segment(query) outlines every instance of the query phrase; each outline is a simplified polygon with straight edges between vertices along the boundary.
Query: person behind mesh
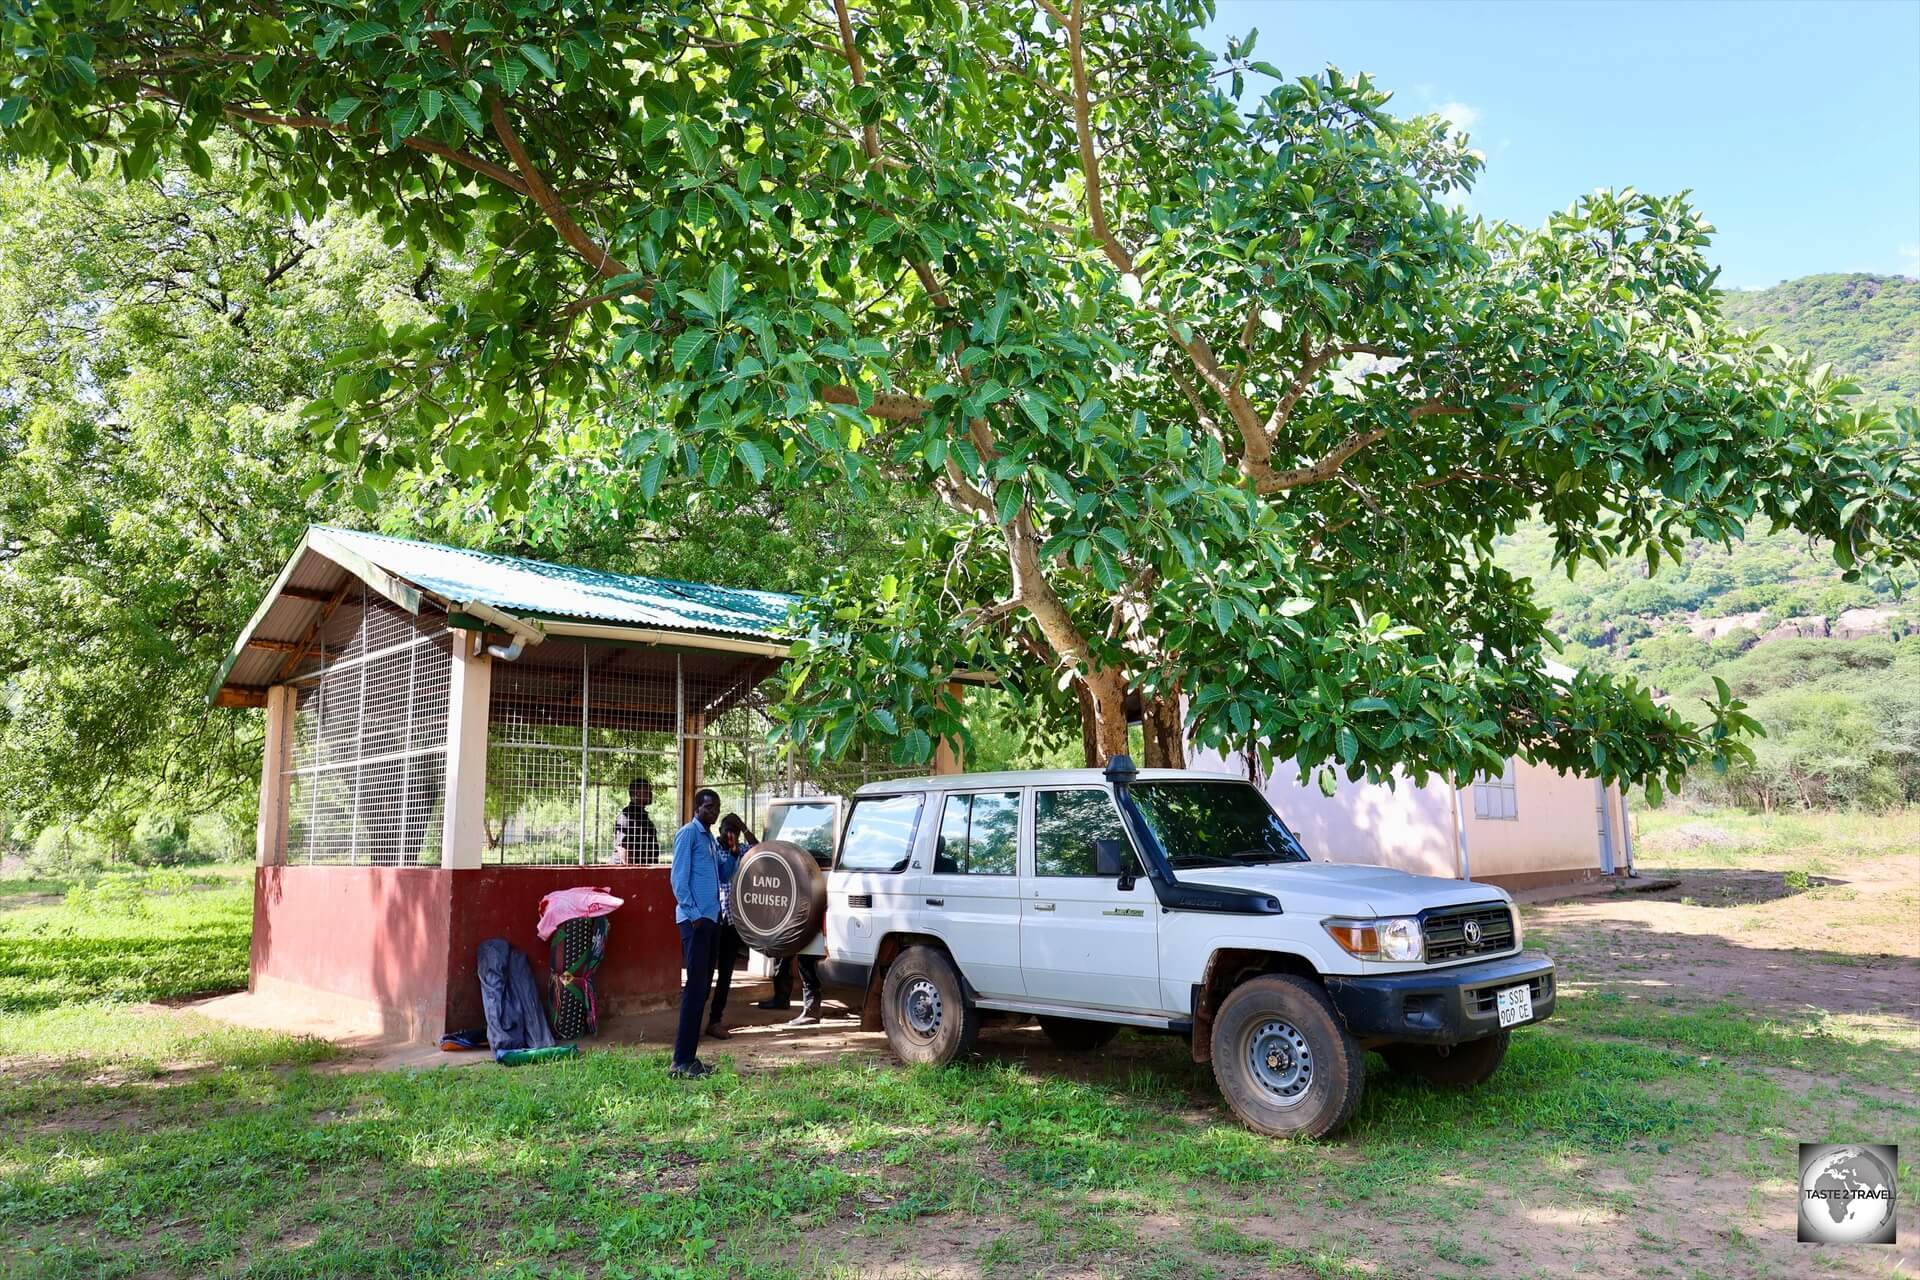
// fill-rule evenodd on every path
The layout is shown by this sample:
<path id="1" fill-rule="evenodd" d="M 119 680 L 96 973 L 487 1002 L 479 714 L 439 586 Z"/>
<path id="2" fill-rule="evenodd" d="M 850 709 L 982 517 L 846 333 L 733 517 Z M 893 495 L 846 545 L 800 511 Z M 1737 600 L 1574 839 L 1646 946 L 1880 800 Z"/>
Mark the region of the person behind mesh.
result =
<path id="1" fill-rule="evenodd" d="M 660 840 L 655 826 L 646 809 L 654 797 L 650 782 L 644 778 L 633 778 L 629 785 L 630 803 L 619 811 L 614 824 L 614 861 L 631 864 L 656 865 L 662 861 Z"/>

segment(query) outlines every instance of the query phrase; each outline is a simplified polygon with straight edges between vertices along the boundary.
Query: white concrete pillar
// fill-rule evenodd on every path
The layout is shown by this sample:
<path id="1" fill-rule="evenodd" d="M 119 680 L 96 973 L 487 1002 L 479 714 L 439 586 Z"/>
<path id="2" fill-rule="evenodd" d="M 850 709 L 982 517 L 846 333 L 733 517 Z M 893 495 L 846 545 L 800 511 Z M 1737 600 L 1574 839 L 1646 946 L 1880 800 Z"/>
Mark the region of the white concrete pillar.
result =
<path id="1" fill-rule="evenodd" d="M 285 684 L 271 686 L 266 694 L 263 760 L 256 838 L 256 864 L 262 866 L 282 864 L 286 859 L 288 786 L 286 771 L 290 763 L 294 731 L 295 689 Z"/>
<path id="2" fill-rule="evenodd" d="M 442 858 L 443 869 L 480 868 L 486 844 L 484 814 L 492 658 L 483 651 L 475 655 L 479 635 L 456 629 L 449 697 Z"/>

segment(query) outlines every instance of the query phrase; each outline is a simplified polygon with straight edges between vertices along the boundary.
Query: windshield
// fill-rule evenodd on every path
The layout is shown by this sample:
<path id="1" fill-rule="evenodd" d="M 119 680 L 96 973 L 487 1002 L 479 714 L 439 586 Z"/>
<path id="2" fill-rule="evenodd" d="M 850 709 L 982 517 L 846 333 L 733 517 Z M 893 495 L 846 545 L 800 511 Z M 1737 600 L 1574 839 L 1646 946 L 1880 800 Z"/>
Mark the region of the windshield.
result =
<path id="1" fill-rule="evenodd" d="M 1176 871 L 1207 866 L 1309 861 L 1304 848 L 1254 786 L 1237 782 L 1159 781 L 1133 784 L 1130 792 Z"/>

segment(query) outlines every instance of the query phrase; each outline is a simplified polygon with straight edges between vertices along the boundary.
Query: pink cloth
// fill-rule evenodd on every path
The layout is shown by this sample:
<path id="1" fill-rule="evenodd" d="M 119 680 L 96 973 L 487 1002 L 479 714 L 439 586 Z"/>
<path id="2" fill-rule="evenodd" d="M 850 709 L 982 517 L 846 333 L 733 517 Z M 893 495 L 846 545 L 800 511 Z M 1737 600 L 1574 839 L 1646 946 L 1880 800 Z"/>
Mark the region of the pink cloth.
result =
<path id="1" fill-rule="evenodd" d="M 543 897 L 540 903 L 540 918 L 536 933 L 541 940 L 548 940 L 561 924 L 576 918 L 600 916 L 610 913 L 623 905 L 624 900 L 611 894 L 607 887 L 575 887 L 556 891 Z"/>

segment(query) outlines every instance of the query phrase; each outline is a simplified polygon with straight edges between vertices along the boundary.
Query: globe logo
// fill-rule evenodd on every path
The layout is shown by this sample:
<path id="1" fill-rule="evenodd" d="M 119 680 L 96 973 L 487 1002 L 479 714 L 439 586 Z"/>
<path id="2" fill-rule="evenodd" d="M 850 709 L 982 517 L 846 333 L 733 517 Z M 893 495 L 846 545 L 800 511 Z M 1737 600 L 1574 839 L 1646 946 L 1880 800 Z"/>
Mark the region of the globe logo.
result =
<path id="1" fill-rule="evenodd" d="M 1889 1145 L 1802 1144 L 1799 1195 L 1799 1240 L 1806 1242 L 1853 1244 L 1894 1242 L 1896 1189 L 1897 1149 Z"/>

